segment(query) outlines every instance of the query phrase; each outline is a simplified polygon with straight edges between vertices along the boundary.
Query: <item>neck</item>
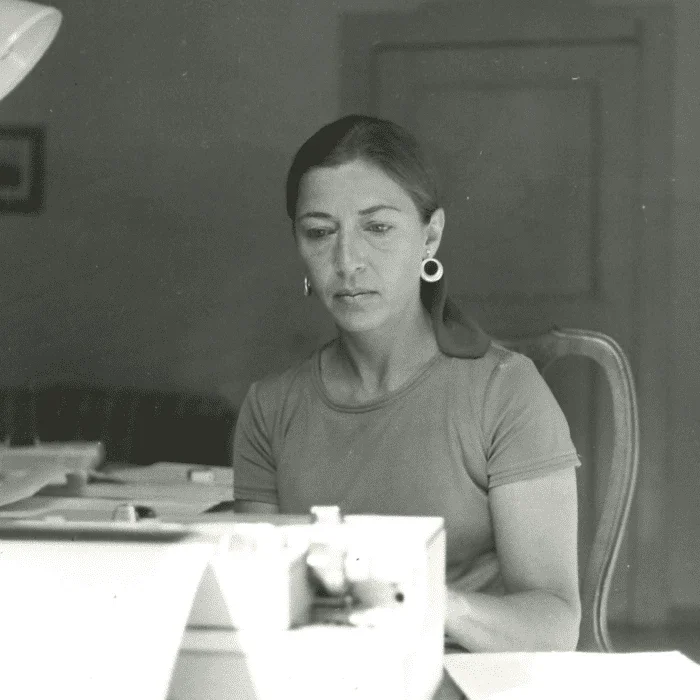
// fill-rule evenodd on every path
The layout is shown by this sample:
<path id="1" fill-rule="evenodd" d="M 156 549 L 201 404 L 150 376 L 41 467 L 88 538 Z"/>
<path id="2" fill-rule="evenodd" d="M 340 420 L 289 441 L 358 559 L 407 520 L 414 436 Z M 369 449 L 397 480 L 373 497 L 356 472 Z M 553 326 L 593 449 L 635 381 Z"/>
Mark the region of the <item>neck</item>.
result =
<path id="1" fill-rule="evenodd" d="M 344 387 L 347 398 L 373 398 L 397 389 L 409 379 L 433 357 L 438 349 L 429 314 L 420 304 L 418 312 L 412 316 L 399 321 L 391 327 L 360 333 L 350 333 L 341 329 L 327 365 L 330 382 L 336 385 L 336 394 L 342 393 L 337 387 Z"/>

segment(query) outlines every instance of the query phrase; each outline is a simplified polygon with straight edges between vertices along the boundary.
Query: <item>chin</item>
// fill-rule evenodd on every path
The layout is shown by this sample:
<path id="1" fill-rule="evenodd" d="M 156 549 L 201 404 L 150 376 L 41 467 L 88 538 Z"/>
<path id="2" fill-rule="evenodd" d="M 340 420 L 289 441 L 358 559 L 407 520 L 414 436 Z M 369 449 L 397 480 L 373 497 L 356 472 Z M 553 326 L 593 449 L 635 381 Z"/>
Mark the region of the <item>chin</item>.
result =
<path id="1" fill-rule="evenodd" d="M 346 319 L 341 319 L 335 318 L 335 325 L 341 330 L 348 333 L 360 333 L 373 331 L 380 327 L 381 324 L 366 322 L 361 322 L 358 320 L 349 321 Z"/>
<path id="2" fill-rule="evenodd" d="M 379 318 L 377 314 L 333 314 L 334 321 L 337 327 L 343 331 L 350 333 L 359 333 L 377 330 L 382 326 L 385 319 Z"/>

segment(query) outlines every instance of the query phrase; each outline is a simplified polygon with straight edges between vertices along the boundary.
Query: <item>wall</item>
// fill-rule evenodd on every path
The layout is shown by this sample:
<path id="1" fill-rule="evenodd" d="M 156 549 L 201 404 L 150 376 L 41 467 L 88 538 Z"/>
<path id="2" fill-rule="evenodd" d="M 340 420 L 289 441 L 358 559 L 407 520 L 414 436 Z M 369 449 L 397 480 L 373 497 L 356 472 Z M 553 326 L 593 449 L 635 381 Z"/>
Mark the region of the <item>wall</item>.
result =
<path id="1" fill-rule="evenodd" d="M 694 609 L 696 619 L 700 619 L 700 482 L 700 367 L 698 349 L 700 338 L 700 233 L 698 229 L 700 218 L 700 73 L 700 5 L 694 0 L 678 0 L 677 5 L 677 74 L 675 107 L 676 111 L 675 226 L 673 239 L 672 298 L 674 302 L 672 319 L 674 358 L 669 382 L 672 389 L 672 444 L 671 501 L 674 505 L 670 538 L 672 582 L 671 603 L 679 609 L 679 617 L 683 618 L 685 609 Z"/>
<path id="2" fill-rule="evenodd" d="M 674 229 L 672 233 L 672 304 L 671 333 L 672 361 L 668 380 L 671 397 L 671 450 L 668 468 L 669 502 L 673 504 L 669 519 L 668 547 L 670 552 L 669 603 L 671 619 L 700 621 L 700 462 L 700 371 L 698 348 L 700 337 L 700 235 L 698 229 L 700 218 L 700 55 L 700 4 L 695 0 L 675 0 L 676 50 L 674 157 Z M 614 0 L 597 0 L 599 5 L 614 5 Z"/>
<path id="3" fill-rule="evenodd" d="M 264 0 L 217 3 L 212 1 L 54 0 L 66 17 L 55 44 L 30 77 L 0 104 L 0 124 L 44 123 L 48 131 L 48 188 L 46 208 L 40 216 L 0 216 L 0 341 L 3 381 L 13 383 L 53 378 L 95 378 L 112 383 L 222 390 L 238 402 L 251 380 L 306 353 L 331 330 L 312 304 L 301 297 L 301 276 L 283 207 L 283 176 L 296 145 L 338 111 L 338 19 L 341 11 L 394 9 L 408 12 L 419 0 L 309 0 L 299 3 Z M 700 371 L 696 351 L 700 330 L 700 237 L 696 228 L 700 215 L 700 71 L 700 2 L 676 0 L 677 26 L 675 225 L 673 233 L 672 343 L 675 350 L 669 383 L 673 404 L 669 487 L 674 508 L 671 514 L 669 606 L 700 611 L 700 503 Z"/>
<path id="4" fill-rule="evenodd" d="M 272 0 L 227 3 L 154 0 L 148 3 L 99 0 L 56 0 L 65 20 L 55 43 L 30 77 L 0 104 L 0 124 L 43 123 L 48 129 L 48 190 L 45 211 L 40 215 L 0 217 L 0 317 L 4 382 L 16 383 L 59 377 L 95 378 L 113 383 L 223 390 L 238 402 L 252 379 L 309 352 L 331 329 L 302 293 L 302 275 L 284 211 L 283 186 L 286 167 L 296 147 L 322 123 L 338 116 L 338 22 L 341 10 L 379 8 L 409 9 L 417 3 L 404 0 L 283 3 Z"/>
<path id="5" fill-rule="evenodd" d="M 700 233 L 698 229 L 700 218 L 700 73 L 700 4 L 692 0 L 686 0 L 677 4 L 678 43 L 677 47 L 675 209 L 672 292 L 674 303 L 672 323 L 675 353 L 670 382 L 672 389 L 672 479 L 673 526 L 670 536 L 672 582 L 671 603 L 678 608 L 679 618 L 683 618 L 685 609 L 694 609 L 696 619 L 700 618 L 700 482 L 700 368 L 698 346 L 700 339 Z"/>

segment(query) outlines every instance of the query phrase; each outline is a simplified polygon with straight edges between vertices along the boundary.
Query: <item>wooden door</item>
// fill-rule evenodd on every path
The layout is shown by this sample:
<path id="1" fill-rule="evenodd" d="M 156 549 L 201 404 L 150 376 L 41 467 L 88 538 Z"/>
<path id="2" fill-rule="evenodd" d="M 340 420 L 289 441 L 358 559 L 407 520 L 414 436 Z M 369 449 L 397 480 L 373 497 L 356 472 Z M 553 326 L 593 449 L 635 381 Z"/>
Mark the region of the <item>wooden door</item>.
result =
<path id="1" fill-rule="evenodd" d="M 450 290 L 495 337 L 523 336 L 555 325 L 600 330 L 618 339 L 638 371 L 650 350 L 641 331 L 645 251 L 639 237 L 645 226 L 644 173 L 648 166 L 642 109 L 649 88 L 644 82 L 643 43 L 632 28 L 586 13 L 580 16 L 512 7 L 504 14 L 496 4 L 456 10 L 435 4 L 413 15 L 349 17 L 344 29 L 344 111 L 363 111 L 394 119 L 417 135 L 435 162 L 447 215 L 447 226 L 439 254 L 446 266 Z M 610 400 L 593 367 L 582 362 L 559 368 L 550 382 L 568 417 L 585 466 L 579 476 L 583 552 L 589 543 L 605 474 L 595 474 L 586 466 L 606 462 Z M 638 518 L 629 545 L 623 550 L 609 607 L 612 619 L 631 621 L 663 616 L 658 571 L 650 572 L 646 592 L 659 611 L 635 607 L 645 595 L 629 595 L 639 589 L 640 549 Z M 655 407 L 663 404 L 662 396 L 646 396 Z M 664 547 L 659 546 L 657 568 L 663 568 Z M 654 534 L 659 545 L 666 535 L 661 529 Z"/>

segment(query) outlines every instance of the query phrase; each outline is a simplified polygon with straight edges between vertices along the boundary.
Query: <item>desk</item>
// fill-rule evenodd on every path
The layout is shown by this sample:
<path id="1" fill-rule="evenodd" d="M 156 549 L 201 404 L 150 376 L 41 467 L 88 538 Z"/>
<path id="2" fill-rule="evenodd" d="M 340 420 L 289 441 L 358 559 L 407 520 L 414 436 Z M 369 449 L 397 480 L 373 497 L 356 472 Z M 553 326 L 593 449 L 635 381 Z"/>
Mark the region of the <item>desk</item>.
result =
<path id="1" fill-rule="evenodd" d="M 197 515 L 231 498 L 233 493 L 233 472 L 230 468 L 192 464 L 162 463 L 146 466 L 119 464 L 104 464 L 97 471 L 90 469 L 91 462 L 99 461 L 100 451 L 89 445 L 41 446 L 0 450 L 0 469 L 12 476 L 13 491 L 3 499 L 3 491 L 0 487 L 0 519 L 30 519 L 63 518 L 67 520 L 110 521 L 115 519 L 115 509 L 122 503 L 130 503 L 154 516 L 172 520 Z"/>
<path id="2" fill-rule="evenodd" d="M 460 697 L 455 684 L 465 691 L 468 700 L 559 700 L 564 697 L 568 700 L 618 700 L 629 697 L 639 700 L 697 700 L 700 696 L 700 666 L 677 651 L 667 652 L 646 652 L 613 654 L 577 652 L 506 653 L 500 654 L 452 654 L 445 657 L 445 666 L 456 683 L 446 683 L 434 700 L 455 700 Z"/>

